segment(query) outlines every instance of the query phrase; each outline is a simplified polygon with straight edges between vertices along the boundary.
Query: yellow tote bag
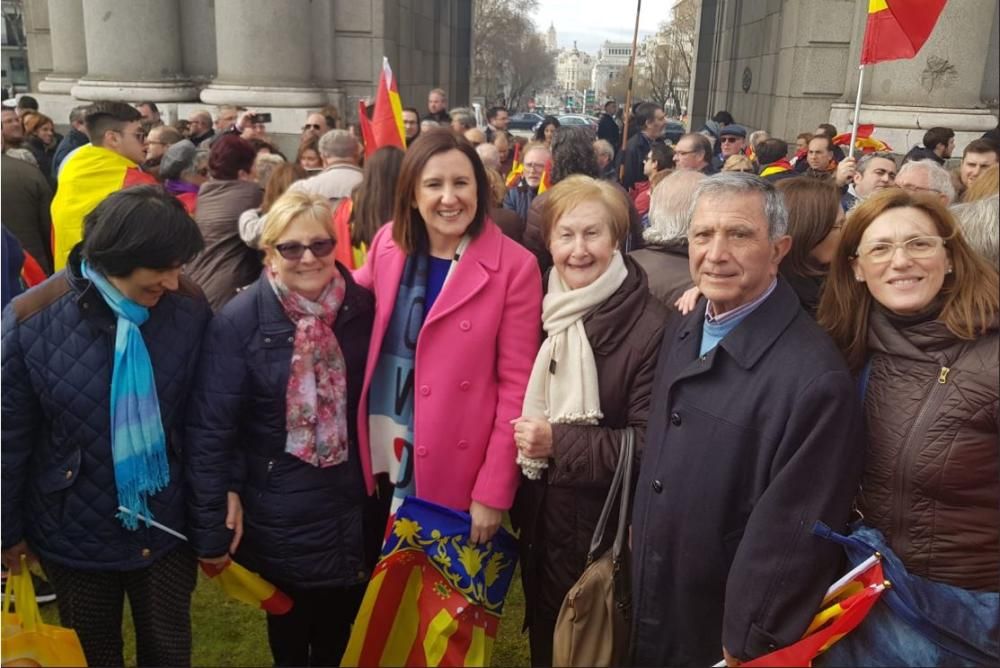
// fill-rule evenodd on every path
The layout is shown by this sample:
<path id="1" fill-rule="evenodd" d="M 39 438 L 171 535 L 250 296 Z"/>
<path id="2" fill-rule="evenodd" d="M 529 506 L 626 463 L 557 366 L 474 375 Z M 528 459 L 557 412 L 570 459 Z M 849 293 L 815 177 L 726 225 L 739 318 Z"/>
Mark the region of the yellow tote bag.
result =
<path id="1" fill-rule="evenodd" d="M 3 667 L 32 666 L 54 667 L 59 666 L 86 666 L 86 660 L 77 634 L 74 630 L 43 623 L 38 608 L 30 573 L 22 557 L 21 573 L 17 575 L 11 574 L 8 579 L 0 628 L 0 663 Z M 17 612 L 11 612 L 12 593 Z"/>

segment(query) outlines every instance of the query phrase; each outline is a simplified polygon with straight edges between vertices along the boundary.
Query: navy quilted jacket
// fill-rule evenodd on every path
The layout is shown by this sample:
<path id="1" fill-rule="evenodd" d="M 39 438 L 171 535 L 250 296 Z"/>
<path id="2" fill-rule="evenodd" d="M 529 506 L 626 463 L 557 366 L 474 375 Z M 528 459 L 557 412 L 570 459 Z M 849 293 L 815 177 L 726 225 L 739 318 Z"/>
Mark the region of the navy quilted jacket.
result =
<path id="1" fill-rule="evenodd" d="M 92 284 L 79 274 L 79 257 L 74 250 L 67 269 L 14 300 L 2 314 L 2 546 L 7 549 L 25 538 L 36 553 L 54 562 L 83 570 L 130 570 L 143 568 L 176 546 L 178 539 L 141 523 L 138 531 L 127 531 L 116 517 L 118 503 L 111 448 L 109 400 L 116 318 Z M 153 519 L 184 533 L 185 529 L 182 463 L 184 408 L 194 374 L 202 336 L 212 313 L 199 288 L 183 278 L 179 291 L 165 294 L 141 329 L 153 366 L 162 420 L 168 444 L 170 485 L 148 500 Z"/>
<path id="2" fill-rule="evenodd" d="M 244 535 L 234 559 L 273 582 L 293 584 L 296 588 L 349 586 L 366 580 L 364 521 L 367 498 L 357 450 L 356 419 L 374 314 L 374 297 L 356 283 L 341 266 L 348 287 L 333 329 L 345 357 L 348 388 L 349 459 L 343 464 L 325 468 L 313 467 L 286 453 L 286 397 L 295 329 L 266 279 L 262 277 L 224 306 L 215 316 L 206 335 L 197 379 L 188 414 L 186 464 L 190 488 L 189 503 L 190 536 L 198 556 L 213 557 L 225 554 L 233 534 L 224 527 L 227 491 L 239 491 L 244 510 Z"/>

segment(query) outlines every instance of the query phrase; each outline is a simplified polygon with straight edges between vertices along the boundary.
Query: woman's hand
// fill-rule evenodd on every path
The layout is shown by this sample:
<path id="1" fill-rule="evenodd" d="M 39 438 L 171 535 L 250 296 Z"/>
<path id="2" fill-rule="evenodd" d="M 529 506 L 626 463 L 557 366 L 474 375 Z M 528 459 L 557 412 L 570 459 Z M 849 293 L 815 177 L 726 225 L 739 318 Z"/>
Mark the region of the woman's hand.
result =
<path id="1" fill-rule="evenodd" d="M 685 291 L 680 298 L 676 301 L 674 305 L 681 315 L 686 315 L 694 309 L 701 295 L 701 293 L 697 286 L 695 286 Z"/>
<path id="2" fill-rule="evenodd" d="M 16 575 L 20 574 L 21 568 L 21 554 L 25 555 L 28 563 L 37 562 L 37 557 L 28 547 L 26 541 L 23 540 L 13 546 L 0 552 L 0 560 L 2 560 L 3 566 L 9 570 L 11 574 Z"/>
<path id="3" fill-rule="evenodd" d="M 227 513 L 225 523 L 226 527 L 234 532 L 233 538 L 228 551 L 231 554 L 235 553 L 240 543 L 243 533 L 243 511 L 241 501 L 239 495 L 235 492 L 231 491 L 227 493 Z"/>
<path id="4" fill-rule="evenodd" d="M 524 456 L 537 459 L 543 459 L 551 457 L 553 452 L 553 440 L 551 424 L 543 418 L 533 417 L 520 417 L 513 421 L 515 444 Z"/>
<path id="5" fill-rule="evenodd" d="M 481 544 L 487 542 L 492 538 L 499 528 L 502 520 L 502 511 L 490 507 L 473 500 L 470 507 L 470 514 L 472 519 L 470 537 L 472 542 L 476 544 Z"/>

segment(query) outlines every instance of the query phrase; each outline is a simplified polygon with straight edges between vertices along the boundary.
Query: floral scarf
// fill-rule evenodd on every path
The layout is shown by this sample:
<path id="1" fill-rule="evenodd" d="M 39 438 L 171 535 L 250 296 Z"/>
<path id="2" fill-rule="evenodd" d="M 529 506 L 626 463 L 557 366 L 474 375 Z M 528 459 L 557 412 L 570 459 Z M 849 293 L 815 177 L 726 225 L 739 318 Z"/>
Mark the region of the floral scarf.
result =
<path id="1" fill-rule="evenodd" d="M 346 282 L 338 271 L 317 302 L 312 302 L 283 284 L 271 268 L 267 268 L 266 275 L 286 314 L 296 327 L 290 371 L 286 394 L 286 452 L 313 466 L 323 468 L 343 463 L 348 458 L 348 431 L 346 365 L 342 351 L 332 329 L 345 294 Z"/>

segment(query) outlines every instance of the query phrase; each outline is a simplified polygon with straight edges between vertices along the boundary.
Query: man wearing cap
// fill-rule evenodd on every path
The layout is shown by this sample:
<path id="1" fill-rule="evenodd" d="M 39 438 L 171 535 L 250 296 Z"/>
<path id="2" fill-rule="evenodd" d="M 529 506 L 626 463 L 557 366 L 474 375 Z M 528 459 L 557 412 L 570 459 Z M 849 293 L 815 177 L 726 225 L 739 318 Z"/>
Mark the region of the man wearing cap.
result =
<path id="1" fill-rule="evenodd" d="M 733 155 L 741 154 L 745 150 L 747 131 L 743 126 L 736 124 L 732 124 L 721 128 L 719 136 L 721 154 L 713 157 L 712 165 L 716 171 L 720 171 L 728 158 Z"/>

